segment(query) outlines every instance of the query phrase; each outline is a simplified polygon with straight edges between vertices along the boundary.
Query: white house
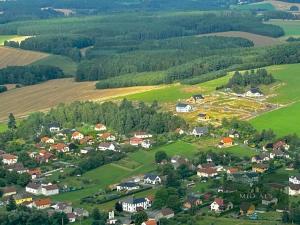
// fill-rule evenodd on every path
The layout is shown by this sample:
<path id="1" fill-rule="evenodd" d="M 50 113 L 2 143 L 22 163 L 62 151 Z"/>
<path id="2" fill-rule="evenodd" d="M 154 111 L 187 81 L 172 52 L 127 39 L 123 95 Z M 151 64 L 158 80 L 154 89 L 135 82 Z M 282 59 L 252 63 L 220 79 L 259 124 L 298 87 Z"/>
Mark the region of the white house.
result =
<path id="1" fill-rule="evenodd" d="M 109 150 L 114 151 L 116 151 L 116 146 L 112 143 L 100 143 L 98 147 L 98 150 L 103 151 Z"/>
<path id="2" fill-rule="evenodd" d="M 145 210 L 151 207 L 151 203 L 149 199 L 147 198 L 135 198 L 131 197 L 127 199 L 126 199 L 123 201 L 121 203 L 123 211 L 131 213 L 137 212 L 138 211 L 136 210 L 140 208 Z"/>
<path id="3" fill-rule="evenodd" d="M 71 139 L 74 140 L 82 140 L 84 137 L 85 136 L 81 133 L 77 131 L 73 133 Z"/>
<path id="4" fill-rule="evenodd" d="M 138 184 L 134 182 L 123 182 L 125 183 L 121 183 L 117 185 L 117 191 L 125 191 L 123 190 L 129 191 L 136 190 L 140 188 L 139 184 Z"/>
<path id="5" fill-rule="evenodd" d="M 51 184 L 51 183 L 47 185 L 42 185 L 41 188 L 41 193 L 46 196 L 56 195 L 59 194 L 59 189 L 57 185 L 55 184 Z"/>
<path id="6" fill-rule="evenodd" d="M 289 177 L 289 182 L 293 184 L 296 184 L 300 185 L 300 175 L 295 175 L 297 176 L 293 176 Z"/>
<path id="7" fill-rule="evenodd" d="M 259 88 L 252 88 L 244 94 L 246 95 L 244 96 L 249 97 L 262 97 L 264 96 L 262 92 L 261 92 Z"/>
<path id="8" fill-rule="evenodd" d="M 34 195 L 40 195 L 41 193 L 41 185 L 39 184 L 34 183 L 30 183 L 25 187 L 25 191 Z"/>
<path id="9" fill-rule="evenodd" d="M 48 128 L 49 126 L 49 130 L 51 133 L 55 133 L 60 131 L 60 127 L 58 123 L 53 123 L 49 124 Z"/>
<path id="10" fill-rule="evenodd" d="M 295 196 L 300 195 L 300 184 L 296 184 L 290 183 L 288 187 L 288 194 L 291 196 Z"/>
<path id="11" fill-rule="evenodd" d="M 156 175 L 152 174 L 146 174 L 144 177 L 144 183 L 147 184 L 153 184 L 151 185 L 161 184 L 162 181 L 160 177 Z"/>
<path id="12" fill-rule="evenodd" d="M 0 157 L 1 159 L 2 157 L 2 160 L 3 164 L 8 165 L 16 164 L 18 160 L 18 157 L 14 155 L 8 154 L 2 154 Z"/>
<path id="13" fill-rule="evenodd" d="M 107 129 L 107 127 L 103 124 L 96 124 L 94 128 L 95 131 L 106 131 Z"/>
<path id="14" fill-rule="evenodd" d="M 195 127 L 191 133 L 193 135 L 196 137 L 200 137 L 208 134 L 208 132 L 209 132 L 207 127 Z"/>
<path id="15" fill-rule="evenodd" d="M 153 137 L 151 136 L 153 135 L 142 131 L 138 131 L 140 132 L 135 132 L 134 135 L 134 137 L 142 139 L 149 138 Z"/>
<path id="16" fill-rule="evenodd" d="M 178 103 L 176 106 L 176 112 L 191 112 L 193 108 L 192 107 L 191 105 L 183 103 Z"/>
<path id="17" fill-rule="evenodd" d="M 202 168 L 198 169 L 197 174 L 199 177 L 208 178 L 214 177 L 218 175 L 217 169 L 210 167 L 206 168 Z"/>
<path id="18" fill-rule="evenodd" d="M 210 207 L 211 211 L 218 212 L 220 212 L 231 209 L 233 208 L 233 204 L 231 202 L 225 203 L 225 201 L 221 198 L 215 198 L 213 202 L 211 203 Z"/>
<path id="19" fill-rule="evenodd" d="M 142 148 L 144 148 L 148 149 L 152 146 L 151 141 L 147 139 L 148 140 L 143 140 L 141 144 Z"/>
<path id="20" fill-rule="evenodd" d="M 112 135 L 111 133 L 107 132 L 108 133 L 104 133 L 97 136 L 99 136 L 103 139 L 109 141 L 115 141 L 116 140 L 116 136 Z"/>

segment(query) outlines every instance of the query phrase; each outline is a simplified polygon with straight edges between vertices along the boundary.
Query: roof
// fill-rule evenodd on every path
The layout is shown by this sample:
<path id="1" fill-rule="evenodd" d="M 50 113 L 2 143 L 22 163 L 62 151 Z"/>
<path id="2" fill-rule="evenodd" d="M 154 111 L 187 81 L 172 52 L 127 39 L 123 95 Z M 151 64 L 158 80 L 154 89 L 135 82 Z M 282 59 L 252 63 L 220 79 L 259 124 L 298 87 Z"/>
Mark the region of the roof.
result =
<path id="1" fill-rule="evenodd" d="M 99 124 L 101 123 L 97 124 L 96 123 L 95 127 L 100 129 L 101 128 L 107 127 L 103 124 Z"/>
<path id="2" fill-rule="evenodd" d="M 198 94 L 191 96 L 195 99 L 204 99 L 203 95 L 201 94 Z"/>
<path id="3" fill-rule="evenodd" d="M 108 148 L 112 145 L 112 143 L 104 142 L 105 143 L 101 143 L 100 142 L 99 147 L 103 147 Z"/>
<path id="4" fill-rule="evenodd" d="M 185 103 L 177 103 L 176 107 L 183 108 L 187 107 L 189 105 Z"/>
<path id="5" fill-rule="evenodd" d="M 16 188 L 14 187 L 5 187 L 3 190 L 2 188 L 3 194 L 8 193 L 16 192 Z"/>
<path id="6" fill-rule="evenodd" d="M 239 169 L 237 168 L 228 168 L 228 171 L 231 173 L 235 173 L 239 171 Z"/>
<path id="7" fill-rule="evenodd" d="M 112 136 L 112 134 L 108 132 L 104 133 L 101 135 L 102 136 L 100 137 L 105 139 L 111 136 Z"/>
<path id="8" fill-rule="evenodd" d="M 38 207 L 41 206 L 50 205 L 51 203 L 51 199 L 49 198 L 43 198 L 45 199 L 40 199 L 34 200 L 34 204 Z"/>
<path id="9" fill-rule="evenodd" d="M 255 87 L 253 88 L 252 89 L 251 87 L 250 92 L 254 94 L 257 93 L 262 94 L 261 90 L 259 88 Z"/>
<path id="10" fill-rule="evenodd" d="M 224 205 L 224 200 L 221 198 L 215 198 L 214 202 L 220 206 Z"/>
<path id="11" fill-rule="evenodd" d="M 198 133 L 204 133 L 202 134 L 208 133 L 208 128 L 206 127 L 195 127 L 194 130 Z"/>
<path id="12" fill-rule="evenodd" d="M 137 204 L 142 203 L 147 201 L 146 198 L 138 198 L 130 197 L 126 199 L 122 202 L 125 202 L 129 204 Z"/>
<path id="13" fill-rule="evenodd" d="M 66 214 L 69 220 L 70 219 L 76 218 L 76 215 L 73 213 L 68 213 Z"/>
<path id="14" fill-rule="evenodd" d="M 144 222 L 145 224 L 146 225 L 157 225 L 157 224 L 156 220 L 152 219 L 148 219 L 150 220 Z"/>
<path id="15" fill-rule="evenodd" d="M 80 132 L 76 131 L 72 134 L 72 137 L 82 135 Z"/>
<path id="16" fill-rule="evenodd" d="M 199 172 L 208 174 L 212 174 L 217 173 L 217 170 L 214 168 L 208 167 L 210 168 L 202 168 L 197 171 Z"/>
<path id="17" fill-rule="evenodd" d="M 17 159 L 18 157 L 14 155 L 10 154 L 3 154 L 0 156 L 4 159 L 9 160 Z"/>
<path id="18" fill-rule="evenodd" d="M 174 211 L 172 209 L 168 208 L 165 208 L 161 210 L 162 215 L 165 216 L 169 215 L 174 214 Z"/>
<path id="19" fill-rule="evenodd" d="M 147 179 L 154 180 L 158 177 L 160 176 L 153 174 L 146 174 L 144 177 L 144 179 Z"/>
<path id="20" fill-rule="evenodd" d="M 29 185 L 28 183 L 26 187 L 33 189 L 39 189 L 40 188 L 40 184 L 34 183 L 29 183 Z"/>
<path id="21" fill-rule="evenodd" d="M 139 186 L 137 183 L 133 182 L 123 182 L 125 183 L 121 183 L 117 186 L 126 187 L 135 187 Z"/>
<path id="22" fill-rule="evenodd" d="M 59 189 L 57 185 L 56 184 L 52 184 L 52 185 L 43 186 L 43 188 L 47 190 L 47 191 Z"/>
<path id="23" fill-rule="evenodd" d="M 222 141 L 224 144 L 227 143 L 232 143 L 233 141 L 233 139 L 229 137 L 224 137 L 222 140 Z"/>
<path id="24" fill-rule="evenodd" d="M 290 183 L 289 186 L 290 189 L 298 191 L 299 189 L 300 191 L 300 184 L 296 184 Z"/>

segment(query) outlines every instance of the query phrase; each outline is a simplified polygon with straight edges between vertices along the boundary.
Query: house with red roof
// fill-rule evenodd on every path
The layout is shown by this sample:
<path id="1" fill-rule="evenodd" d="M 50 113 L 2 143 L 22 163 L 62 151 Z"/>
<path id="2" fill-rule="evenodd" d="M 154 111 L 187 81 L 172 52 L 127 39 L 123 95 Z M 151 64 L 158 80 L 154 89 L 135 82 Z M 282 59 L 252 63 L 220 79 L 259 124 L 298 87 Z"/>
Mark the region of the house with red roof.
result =
<path id="1" fill-rule="evenodd" d="M 2 157 L 2 163 L 6 165 L 9 165 L 16 164 L 18 160 L 18 157 L 14 155 L 10 154 L 2 154 L 0 157 L 1 159 Z"/>
<path id="2" fill-rule="evenodd" d="M 199 177 L 210 178 L 214 177 L 218 175 L 217 169 L 215 168 L 210 167 L 206 168 L 202 168 L 198 169 L 197 174 Z"/>
<path id="3" fill-rule="evenodd" d="M 130 142 L 129 140 L 130 145 L 134 146 L 138 146 L 142 144 L 143 140 L 142 138 L 134 137 L 130 138 Z"/>
<path id="4" fill-rule="evenodd" d="M 229 147 L 233 146 L 234 141 L 233 140 L 231 137 L 223 137 L 225 138 L 221 138 L 223 139 L 219 142 L 218 147 L 221 148 Z"/>
<path id="5" fill-rule="evenodd" d="M 62 143 L 59 143 L 51 145 L 50 150 L 55 150 L 53 151 L 61 152 L 66 153 L 64 152 L 69 152 L 70 149 L 69 148 L 66 144 Z"/>
<path id="6" fill-rule="evenodd" d="M 78 140 L 78 141 L 84 138 L 84 135 L 81 133 L 77 131 L 75 131 L 72 135 L 71 139 L 74 140 Z"/>
<path id="7" fill-rule="evenodd" d="M 45 198 L 41 199 L 38 199 L 34 200 L 32 206 L 38 209 L 43 209 L 50 208 L 51 204 L 51 199 L 49 198 Z"/>
<path id="8" fill-rule="evenodd" d="M 228 210 L 233 208 L 233 204 L 230 202 L 225 202 L 225 200 L 221 198 L 215 198 L 213 202 L 211 203 L 210 207 L 211 211 L 218 212 L 220 212 Z"/>
<path id="9" fill-rule="evenodd" d="M 96 124 L 94 128 L 95 131 L 106 131 L 107 129 L 107 128 L 104 124 L 98 123 L 100 124 Z"/>

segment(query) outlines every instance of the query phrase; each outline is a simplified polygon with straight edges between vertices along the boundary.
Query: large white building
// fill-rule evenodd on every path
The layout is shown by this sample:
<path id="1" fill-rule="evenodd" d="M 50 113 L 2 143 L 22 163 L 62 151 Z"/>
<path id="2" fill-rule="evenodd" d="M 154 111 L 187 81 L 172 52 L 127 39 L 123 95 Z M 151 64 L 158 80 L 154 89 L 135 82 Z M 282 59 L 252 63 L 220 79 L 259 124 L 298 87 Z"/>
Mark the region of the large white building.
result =
<path id="1" fill-rule="evenodd" d="M 127 199 L 126 199 L 123 201 L 121 203 L 123 211 L 131 213 L 137 212 L 139 208 L 143 210 L 145 210 L 151 207 L 151 203 L 149 199 L 147 198 L 135 198 L 131 197 Z"/>
<path id="2" fill-rule="evenodd" d="M 192 106 L 188 104 L 182 103 L 178 103 L 176 106 L 176 112 L 191 112 L 192 110 Z"/>

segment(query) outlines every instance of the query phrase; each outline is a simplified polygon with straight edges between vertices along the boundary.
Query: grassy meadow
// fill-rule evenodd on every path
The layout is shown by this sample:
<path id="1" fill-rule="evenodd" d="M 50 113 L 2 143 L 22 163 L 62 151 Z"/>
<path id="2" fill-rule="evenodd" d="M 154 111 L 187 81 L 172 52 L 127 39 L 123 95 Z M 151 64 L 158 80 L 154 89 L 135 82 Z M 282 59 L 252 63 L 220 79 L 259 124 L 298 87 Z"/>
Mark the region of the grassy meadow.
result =
<path id="1" fill-rule="evenodd" d="M 285 37 L 296 36 L 300 36 L 300 20 L 285 20 L 273 19 L 266 23 L 268 23 L 273 24 L 282 27 L 285 33 Z"/>
<path id="2" fill-rule="evenodd" d="M 257 3 L 241 5 L 236 5 L 232 7 L 232 9 L 243 10 L 259 10 L 264 11 L 271 10 L 275 10 L 275 8 L 272 4 L 268 3 L 261 2 Z"/>
<path id="3" fill-rule="evenodd" d="M 0 46 L 2 46 L 6 40 L 8 40 L 18 37 L 15 35 L 0 35 Z"/>

